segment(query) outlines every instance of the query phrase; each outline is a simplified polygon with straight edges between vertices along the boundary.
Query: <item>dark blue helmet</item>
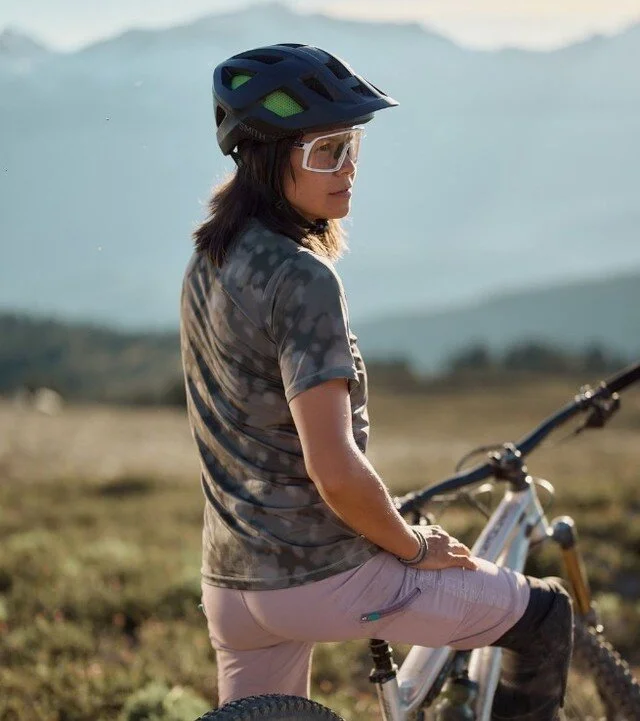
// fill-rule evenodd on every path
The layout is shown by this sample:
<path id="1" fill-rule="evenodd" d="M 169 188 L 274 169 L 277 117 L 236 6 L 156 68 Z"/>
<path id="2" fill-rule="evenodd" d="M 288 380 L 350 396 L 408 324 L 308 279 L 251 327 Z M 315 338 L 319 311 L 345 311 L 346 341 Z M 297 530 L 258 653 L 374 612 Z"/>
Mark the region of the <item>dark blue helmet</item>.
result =
<path id="1" fill-rule="evenodd" d="M 240 141 L 247 139 L 270 142 L 309 131 L 342 124 L 361 124 L 371 120 L 375 111 L 399 105 L 396 101 L 355 73 L 349 65 L 330 53 L 308 45 L 283 43 L 247 51 L 231 57 L 215 68 L 213 80 L 214 109 L 218 144 L 225 155 L 232 154 Z"/>

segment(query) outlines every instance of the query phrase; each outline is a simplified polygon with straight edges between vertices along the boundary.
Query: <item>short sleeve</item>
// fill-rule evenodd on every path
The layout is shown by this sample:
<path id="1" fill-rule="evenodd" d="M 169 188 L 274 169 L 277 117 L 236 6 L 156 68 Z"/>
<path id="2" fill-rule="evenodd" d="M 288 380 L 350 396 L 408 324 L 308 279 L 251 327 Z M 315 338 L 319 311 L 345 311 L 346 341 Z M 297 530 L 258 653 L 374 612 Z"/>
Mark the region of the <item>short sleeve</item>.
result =
<path id="1" fill-rule="evenodd" d="M 350 341 L 348 313 L 344 291 L 339 278 L 333 269 L 310 254 L 301 253 L 284 263 L 273 286 L 271 304 L 270 331 L 277 348 L 277 354 L 286 398 L 289 403 L 298 394 L 329 379 L 342 378 L 357 381 L 358 377 Z"/>

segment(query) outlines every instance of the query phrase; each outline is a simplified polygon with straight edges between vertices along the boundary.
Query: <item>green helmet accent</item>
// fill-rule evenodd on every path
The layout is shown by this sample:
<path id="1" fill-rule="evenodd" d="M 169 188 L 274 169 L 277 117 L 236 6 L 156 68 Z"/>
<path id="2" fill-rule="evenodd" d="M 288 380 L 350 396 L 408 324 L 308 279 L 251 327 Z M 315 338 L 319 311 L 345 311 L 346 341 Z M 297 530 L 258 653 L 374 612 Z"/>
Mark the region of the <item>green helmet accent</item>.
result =
<path id="1" fill-rule="evenodd" d="M 233 91 L 250 80 L 252 76 L 245 74 L 235 74 L 231 79 L 231 87 Z"/>
<path id="2" fill-rule="evenodd" d="M 264 107 L 280 117 L 288 117 L 303 112 L 304 108 L 295 100 L 289 95 L 281 90 L 277 90 L 267 95 L 261 103 Z M 231 89 L 234 90 L 240 87 L 250 80 L 252 76 L 245 74 L 235 74 L 231 80 Z"/>
<path id="3" fill-rule="evenodd" d="M 288 117 L 303 112 L 304 108 L 288 94 L 280 90 L 268 94 L 262 104 L 266 108 L 280 117 Z"/>

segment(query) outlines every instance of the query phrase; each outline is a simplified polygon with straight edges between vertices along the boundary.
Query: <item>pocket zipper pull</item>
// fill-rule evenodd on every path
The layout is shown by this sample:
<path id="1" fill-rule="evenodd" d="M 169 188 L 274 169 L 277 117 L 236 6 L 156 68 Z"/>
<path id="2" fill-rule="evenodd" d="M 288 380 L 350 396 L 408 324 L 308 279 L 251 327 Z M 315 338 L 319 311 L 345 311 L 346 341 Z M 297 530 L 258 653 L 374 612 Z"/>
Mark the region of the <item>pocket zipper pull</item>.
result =
<path id="1" fill-rule="evenodd" d="M 399 601 L 387 608 L 364 614 L 360 617 L 360 622 L 372 622 L 391 614 L 395 613 L 401 610 L 415 598 L 421 594 L 421 588 L 416 587 L 413 591 Z"/>

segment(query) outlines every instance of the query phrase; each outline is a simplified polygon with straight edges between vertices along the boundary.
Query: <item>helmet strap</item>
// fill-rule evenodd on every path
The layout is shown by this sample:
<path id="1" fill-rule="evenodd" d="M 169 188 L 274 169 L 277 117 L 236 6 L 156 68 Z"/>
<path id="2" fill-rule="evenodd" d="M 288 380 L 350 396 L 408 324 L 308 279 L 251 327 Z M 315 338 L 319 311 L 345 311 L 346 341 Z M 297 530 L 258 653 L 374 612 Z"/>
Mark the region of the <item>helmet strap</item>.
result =
<path id="1" fill-rule="evenodd" d="M 243 163 L 242 159 L 237 151 L 233 150 L 229 153 L 238 168 L 242 167 Z"/>
<path id="2" fill-rule="evenodd" d="M 327 219 L 317 219 L 312 223 L 310 225 L 310 229 L 312 233 L 319 235 L 323 234 L 327 231 L 329 223 Z"/>
<path id="3" fill-rule="evenodd" d="M 298 223 L 303 227 L 313 234 L 318 235 L 322 235 L 328 230 L 329 222 L 327 219 L 317 219 L 313 221 L 309 221 L 296 210 L 285 202 L 283 199 L 278 199 L 274 204 L 275 208 L 280 211 L 284 210 L 288 207 L 290 212 L 294 214 Z M 275 198 L 275 195 L 269 191 L 270 195 Z"/>

